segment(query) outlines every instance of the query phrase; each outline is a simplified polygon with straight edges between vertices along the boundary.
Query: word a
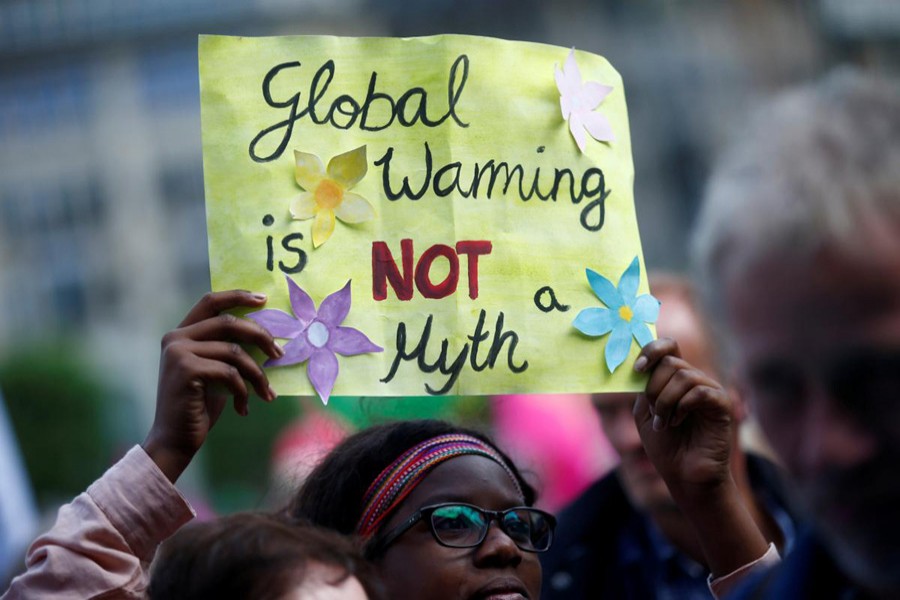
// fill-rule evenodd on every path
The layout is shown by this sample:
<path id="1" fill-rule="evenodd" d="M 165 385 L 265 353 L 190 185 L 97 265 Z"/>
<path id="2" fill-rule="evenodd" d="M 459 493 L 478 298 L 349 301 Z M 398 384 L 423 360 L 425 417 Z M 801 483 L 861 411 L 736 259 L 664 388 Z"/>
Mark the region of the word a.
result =
<path id="1" fill-rule="evenodd" d="M 486 313 L 482 308 L 474 332 L 467 336 L 471 343 L 467 342 L 459 352 L 453 362 L 448 364 L 448 352 L 449 342 L 446 338 L 441 341 L 438 359 L 429 364 L 425 356 L 429 343 L 432 329 L 433 315 L 428 316 L 418 343 L 413 349 L 407 351 L 407 330 L 405 322 L 400 322 L 397 329 L 396 344 L 397 353 L 387 374 L 381 381 L 387 384 L 395 376 L 401 361 L 415 361 L 420 371 L 427 373 L 438 371 L 448 377 L 442 386 L 436 389 L 425 383 L 425 390 L 432 395 L 446 394 L 456 382 L 468 358 L 470 366 L 474 371 L 479 372 L 487 368 L 493 369 L 505 343 L 509 342 L 506 358 L 507 366 L 513 374 L 524 372 L 528 367 L 527 359 L 517 366 L 514 362 L 514 355 L 519 339 L 518 334 L 513 331 L 504 331 L 504 314 L 499 311 L 487 355 L 481 363 L 478 356 L 481 344 L 491 337 L 491 332 L 484 328 Z"/>
<path id="2" fill-rule="evenodd" d="M 548 313 L 557 310 L 561 312 L 566 312 L 570 310 L 570 306 L 559 302 L 552 287 L 548 285 L 542 287 L 537 290 L 534 296 L 534 302 L 537 308 L 543 312 Z"/>
<path id="3" fill-rule="evenodd" d="M 372 249 L 373 298 L 378 301 L 387 299 L 387 286 L 389 282 L 398 299 L 404 301 L 412 300 L 413 294 L 413 283 L 423 297 L 431 299 L 441 299 L 456 292 L 459 278 L 459 255 L 467 255 L 468 281 L 468 292 L 471 299 L 478 298 L 478 262 L 479 256 L 490 254 L 493 246 L 490 241 L 478 240 L 457 242 L 455 248 L 442 244 L 433 245 L 423 252 L 414 268 L 413 241 L 408 238 L 400 241 L 402 274 L 387 244 L 382 241 L 373 242 Z M 449 271 L 444 280 L 436 284 L 431 281 L 429 274 L 434 261 L 441 256 L 449 262 Z"/>

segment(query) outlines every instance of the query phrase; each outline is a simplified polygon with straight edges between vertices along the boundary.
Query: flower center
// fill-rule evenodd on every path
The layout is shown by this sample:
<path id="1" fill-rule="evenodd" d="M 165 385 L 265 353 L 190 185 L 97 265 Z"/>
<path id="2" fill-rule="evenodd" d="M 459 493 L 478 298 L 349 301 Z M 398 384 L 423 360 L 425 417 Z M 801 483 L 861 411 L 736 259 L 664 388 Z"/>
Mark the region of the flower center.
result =
<path id="1" fill-rule="evenodd" d="M 328 329 L 325 325 L 315 320 L 307 329 L 307 338 L 310 344 L 317 348 L 321 348 L 326 345 L 330 337 Z"/>
<path id="2" fill-rule="evenodd" d="M 329 179 L 324 179 L 318 185 L 315 192 L 315 199 L 318 207 L 322 209 L 328 209 L 332 210 L 340 204 L 343 198 L 343 188 L 335 182 Z"/>
<path id="3" fill-rule="evenodd" d="M 572 101 L 573 112 L 582 112 L 590 110 L 591 106 L 589 106 L 587 102 L 582 93 L 578 93 L 573 96 Z"/>
<path id="4" fill-rule="evenodd" d="M 622 306 L 618 309 L 618 313 L 620 318 L 627 322 L 631 321 L 633 317 L 633 313 L 632 309 L 628 306 Z"/>

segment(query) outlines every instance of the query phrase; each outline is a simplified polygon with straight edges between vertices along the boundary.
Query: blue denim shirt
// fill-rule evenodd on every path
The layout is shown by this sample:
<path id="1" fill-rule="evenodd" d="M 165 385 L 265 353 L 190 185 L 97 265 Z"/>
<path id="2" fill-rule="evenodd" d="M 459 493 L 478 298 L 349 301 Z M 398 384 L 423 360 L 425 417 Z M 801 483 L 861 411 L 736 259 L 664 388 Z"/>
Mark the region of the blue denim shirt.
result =
<path id="1" fill-rule="evenodd" d="M 636 510 L 627 499 L 614 472 L 595 484 L 580 498 L 561 514 L 557 540 L 549 552 L 541 557 L 544 568 L 544 582 L 542 598 L 546 600 L 601 600 L 605 598 L 651 600 L 690 600 L 696 598 L 710 600 L 711 596 L 707 583 L 708 571 L 675 548 L 649 518 Z M 747 457 L 755 496 L 767 509 L 781 529 L 786 543 L 786 550 L 790 550 L 795 534 L 794 524 L 786 508 L 779 487 L 767 481 L 776 475 L 771 464 L 757 457 Z"/>
<path id="2" fill-rule="evenodd" d="M 668 541 L 652 520 L 638 513 L 634 513 L 633 517 L 621 530 L 618 542 L 619 567 L 623 573 L 642 573 L 643 577 L 651 576 L 650 587 L 655 590 L 657 600 L 710 600 L 710 594 L 707 581 L 709 573 L 705 567 L 681 552 Z M 785 538 L 785 553 L 789 551 L 795 536 L 793 521 L 781 506 L 761 498 L 768 511 L 780 528 Z M 641 588 L 648 582 L 643 581 Z"/>

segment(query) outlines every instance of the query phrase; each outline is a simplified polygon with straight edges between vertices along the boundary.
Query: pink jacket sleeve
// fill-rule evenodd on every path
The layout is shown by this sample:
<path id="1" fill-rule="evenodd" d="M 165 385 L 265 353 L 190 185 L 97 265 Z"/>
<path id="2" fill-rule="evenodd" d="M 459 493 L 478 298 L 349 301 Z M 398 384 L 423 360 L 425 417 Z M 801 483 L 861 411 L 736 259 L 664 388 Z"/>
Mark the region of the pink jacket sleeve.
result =
<path id="1" fill-rule="evenodd" d="M 28 550 L 26 558 L 27 571 L 15 579 L 0 600 L 45 598 L 81 600 L 91 598 L 145 598 L 148 581 L 148 567 L 159 544 L 195 516 L 191 507 L 142 449 L 136 445 L 97 481 L 70 503 L 61 507 L 55 524 L 51 530 L 37 538 Z"/>

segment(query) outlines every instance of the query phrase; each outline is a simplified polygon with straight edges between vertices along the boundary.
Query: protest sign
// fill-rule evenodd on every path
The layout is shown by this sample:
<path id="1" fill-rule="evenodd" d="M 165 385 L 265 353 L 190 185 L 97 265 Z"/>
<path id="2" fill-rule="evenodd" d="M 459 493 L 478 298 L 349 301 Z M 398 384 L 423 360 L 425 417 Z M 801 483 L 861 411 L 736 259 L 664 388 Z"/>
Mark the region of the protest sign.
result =
<path id="1" fill-rule="evenodd" d="M 201 36 L 199 45 L 204 169 L 212 289 L 243 288 L 268 294 L 267 309 L 248 315 L 270 330 L 286 348 L 287 357 L 267 363 L 267 372 L 278 393 L 371 396 L 619 391 L 642 387 L 630 366 L 640 346 L 650 340 L 659 305 L 648 294 L 632 194 L 633 170 L 624 90 L 620 76 L 603 57 L 566 48 L 469 36 L 450 35 L 409 39 L 302 36 L 259 38 Z"/>

